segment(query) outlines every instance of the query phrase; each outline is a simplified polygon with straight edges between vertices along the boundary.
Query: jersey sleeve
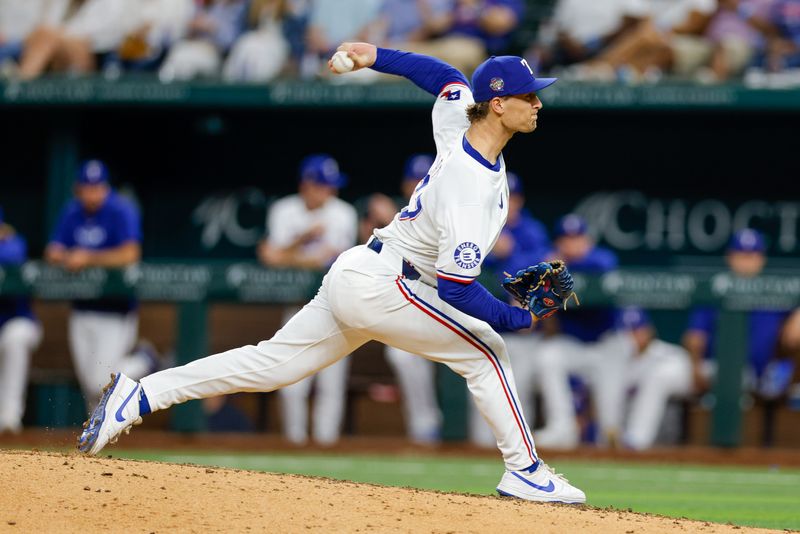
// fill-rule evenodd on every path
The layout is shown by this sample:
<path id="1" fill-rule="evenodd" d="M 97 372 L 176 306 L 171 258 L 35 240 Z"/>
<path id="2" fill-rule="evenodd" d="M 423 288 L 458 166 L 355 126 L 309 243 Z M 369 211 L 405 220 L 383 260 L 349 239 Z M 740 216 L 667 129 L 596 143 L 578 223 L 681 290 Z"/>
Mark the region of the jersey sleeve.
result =
<path id="1" fill-rule="evenodd" d="M 68 205 L 62 212 L 51 237 L 50 242 L 68 248 L 75 246 L 74 234 L 74 226 L 71 222 L 69 214 L 71 209 Z"/>
<path id="2" fill-rule="evenodd" d="M 469 126 L 466 111 L 467 107 L 475 102 L 470 88 L 462 82 L 453 82 L 444 86 L 438 95 L 432 111 L 433 134 L 438 155 L 445 154 Z"/>
<path id="3" fill-rule="evenodd" d="M 482 262 L 488 253 L 488 240 L 485 236 L 485 230 L 480 222 L 485 220 L 485 215 L 479 204 L 459 204 L 443 211 L 438 222 L 439 230 L 438 258 L 435 265 L 438 278 L 468 284 L 480 275 Z"/>
<path id="4" fill-rule="evenodd" d="M 142 239 L 141 218 L 138 210 L 133 204 L 126 204 L 121 211 L 119 219 L 118 235 L 120 244 L 131 242 L 141 243 Z"/>
<path id="5" fill-rule="evenodd" d="M 20 235 L 13 235 L 12 237 L 0 240 L 0 265 L 19 265 L 25 262 L 27 255 L 27 243 Z"/>

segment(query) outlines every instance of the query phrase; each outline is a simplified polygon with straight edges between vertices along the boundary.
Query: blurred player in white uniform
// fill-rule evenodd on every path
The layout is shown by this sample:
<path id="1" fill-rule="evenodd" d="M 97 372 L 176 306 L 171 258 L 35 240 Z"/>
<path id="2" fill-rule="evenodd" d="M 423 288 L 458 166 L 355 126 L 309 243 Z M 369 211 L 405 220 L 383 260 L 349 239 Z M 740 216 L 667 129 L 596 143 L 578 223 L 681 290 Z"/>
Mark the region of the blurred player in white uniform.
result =
<path id="1" fill-rule="evenodd" d="M 627 337 L 629 350 L 621 380 L 617 383 L 621 390 L 618 398 L 621 402 L 612 416 L 613 425 L 620 430 L 623 445 L 629 448 L 640 450 L 649 448 L 655 443 L 669 400 L 689 396 L 692 392 L 692 367 L 690 355 L 683 347 L 660 340 L 646 312 L 637 308 L 627 308 L 620 311 L 618 323 L 621 333 Z"/>
<path id="2" fill-rule="evenodd" d="M 337 197 L 339 189 L 347 183 L 335 159 L 326 154 L 314 154 L 304 159 L 300 165 L 298 194 L 289 196 L 275 202 L 270 209 L 267 223 L 268 239 L 259 246 L 259 257 L 264 264 L 271 267 L 296 268 L 327 270 L 339 254 L 356 243 L 357 225 L 356 211 L 351 205 Z M 332 445 L 339 439 L 345 408 L 349 359 L 343 358 L 316 374 L 279 390 L 285 438 L 300 446 L 308 441 L 308 401 L 313 385 L 315 390 L 312 423 L 313 440 L 321 445 Z M 292 306 L 285 310 L 284 325 L 288 322 L 301 308 Z"/>
<path id="3" fill-rule="evenodd" d="M 411 441 L 418 444 L 429 445 L 439 443 L 442 417 L 438 404 L 436 392 L 436 365 L 431 361 L 403 350 L 386 345 L 385 356 L 396 374 L 401 390 L 408 436 Z M 432 156 L 425 154 L 415 154 L 406 161 L 401 187 L 406 200 L 410 199 L 417 185 L 427 174 L 434 161 Z"/>
<path id="4" fill-rule="evenodd" d="M 601 433 L 601 444 L 619 437 L 605 435 L 612 432 L 610 417 L 615 411 L 617 387 L 603 387 L 607 383 L 616 380 L 621 359 L 617 336 L 614 336 L 616 314 L 613 308 L 608 306 L 596 307 L 582 306 L 558 315 L 555 321 L 547 322 L 546 327 L 557 330 L 557 334 L 546 337 L 537 348 L 536 361 L 537 382 L 541 388 L 545 426 L 537 431 L 537 440 L 543 448 L 573 448 L 579 444 L 580 432 L 570 385 L 570 375 L 580 377 L 590 387 Z M 557 221 L 553 232 L 554 250 L 549 256 L 564 259 L 572 271 L 590 274 L 601 274 L 617 268 L 617 258 L 611 250 L 596 245 L 590 235 L 586 220 L 575 214 L 568 214 Z"/>
<path id="5" fill-rule="evenodd" d="M 444 363 L 465 378 L 470 391 L 493 430 L 506 467 L 496 490 L 501 494 L 529 500 L 583 503 L 586 495 L 540 461 L 519 401 L 505 343 L 493 329 L 518 330 L 531 327 L 539 318 L 526 309 L 511 306 L 491 295 L 475 278 L 480 274 L 481 264 L 502 231 L 508 213 L 508 193 L 502 149 L 515 133 L 534 131 L 542 104 L 536 93 L 556 80 L 536 78 L 522 57 L 503 56 L 486 60 L 473 75 L 474 93 L 463 74 L 435 58 L 358 43 L 346 43 L 341 46 L 358 67 L 406 77 L 436 97 L 433 112 L 433 130 L 438 156 L 428 174 L 417 186 L 408 206 L 386 227 L 376 231 L 369 243 L 346 250 L 332 265 L 316 297 L 271 339 L 211 356 L 134 381 L 121 374 L 114 377 L 78 440 L 80 450 L 93 455 L 148 413 L 192 399 L 244 391 L 269 391 L 289 385 L 334 363 L 372 339 Z M 358 150 L 358 138 L 350 144 Z"/>
<path id="6" fill-rule="evenodd" d="M 0 296 L 0 434 L 5 432 L 18 433 L 22 430 L 22 418 L 24 413 L 26 392 L 31 354 L 38 346 L 42 337 L 42 329 L 31 309 L 30 296 Z M 0 274 L 3 267 L 20 266 L 27 260 L 27 241 L 4 221 L 2 208 L 0 208 Z"/>

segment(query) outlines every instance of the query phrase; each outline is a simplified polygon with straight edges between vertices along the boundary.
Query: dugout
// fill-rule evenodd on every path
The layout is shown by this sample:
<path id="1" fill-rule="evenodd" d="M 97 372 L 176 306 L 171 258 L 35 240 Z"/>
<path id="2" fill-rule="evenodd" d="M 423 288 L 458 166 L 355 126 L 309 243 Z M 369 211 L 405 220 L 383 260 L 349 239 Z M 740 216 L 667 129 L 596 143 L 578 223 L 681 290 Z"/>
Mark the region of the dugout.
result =
<path id="1" fill-rule="evenodd" d="M 409 153 L 434 150 L 430 132 L 430 97 L 409 84 L 350 86 L 281 82 L 268 87 L 205 83 L 164 85 L 147 80 L 106 81 L 101 79 L 46 80 L 0 86 L 0 128 L 2 197 L 7 216 L 29 240 L 32 257 L 39 257 L 58 209 L 69 195 L 73 168 L 85 157 L 100 157 L 109 163 L 116 184 L 135 196 L 143 212 L 145 259 L 156 262 L 225 264 L 251 260 L 270 200 L 295 191 L 297 162 L 309 152 L 324 151 L 333 154 L 352 180 L 341 196 L 353 202 L 376 190 L 396 196 L 403 162 Z M 708 273 L 722 268 L 721 253 L 732 229 L 752 225 L 770 236 L 771 268 L 791 281 L 798 268 L 797 237 L 800 202 L 795 186 L 794 126 L 800 114 L 800 90 L 750 90 L 738 85 L 700 87 L 692 85 L 618 86 L 560 83 L 542 95 L 545 107 L 536 133 L 513 140 L 504 152 L 509 169 L 518 173 L 525 183 L 529 208 L 549 226 L 561 214 L 577 209 L 591 218 L 601 243 L 618 251 L 623 267 L 677 273 Z M 177 347 L 182 327 L 195 333 L 209 311 L 190 306 L 178 312 L 173 305 L 148 303 L 141 328 L 160 343 Z M 194 335 L 195 346 L 183 347 L 187 354 L 217 350 L 252 333 L 242 331 L 254 309 L 228 304 L 212 306 L 209 336 Z M 46 343 L 34 358 L 35 382 L 44 386 L 56 377 L 69 386 L 69 356 L 52 327 L 46 333 Z M 664 338 L 677 342 L 690 301 L 657 311 L 656 320 Z M 36 306 L 42 318 L 56 326 L 67 309 L 64 304 L 44 300 Z M 716 437 L 717 444 L 733 445 L 739 442 L 738 422 Z M 464 421 L 456 406 L 449 415 L 448 436 L 458 437 Z M 365 380 L 388 373 L 369 364 L 364 367 Z M 785 306 L 797 306 L 798 295 L 793 294 Z M 787 436 L 787 443 L 800 444 L 799 436 Z M 738 391 L 728 401 L 738 407 Z M 152 330 L 145 318 L 152 311 Z M 740 332 L 733 318 L 730 329 Z"/>

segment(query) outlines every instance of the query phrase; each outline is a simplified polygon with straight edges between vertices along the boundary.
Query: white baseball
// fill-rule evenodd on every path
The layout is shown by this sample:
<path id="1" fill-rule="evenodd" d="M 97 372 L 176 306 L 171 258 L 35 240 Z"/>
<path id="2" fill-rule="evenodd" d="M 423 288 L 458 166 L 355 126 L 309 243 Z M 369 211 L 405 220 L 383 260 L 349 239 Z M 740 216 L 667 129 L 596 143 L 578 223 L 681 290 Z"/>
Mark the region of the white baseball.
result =
<path id="1" fill-rule="evenodd" d="M 338 73 L 345 73 L 351 71 L 354 67 L 354 61 L 350 58 L 348 56 L 346 51 L 338 51 L 332 56 L 331 60 L 333 69 Z"/>

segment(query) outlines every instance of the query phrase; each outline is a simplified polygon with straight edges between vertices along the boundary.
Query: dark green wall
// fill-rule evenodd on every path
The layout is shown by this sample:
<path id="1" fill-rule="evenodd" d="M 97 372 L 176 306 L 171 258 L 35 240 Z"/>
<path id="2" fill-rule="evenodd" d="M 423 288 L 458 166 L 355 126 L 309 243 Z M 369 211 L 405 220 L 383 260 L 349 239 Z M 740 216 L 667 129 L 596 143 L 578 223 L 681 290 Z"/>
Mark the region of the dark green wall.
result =
<path id="1" fill-rule="evenodd" d="M 108 161 L 117 182 L 136 195 L 144 208 L 145 252 L 148 256 L 251 257 L 251 247 L 231 244 L 225 230 L 237 233 L 240 242 L 251 240 L 261 225 L 269 199 L 295 191 L 297 162 L 308 153 L 325 150 L 336 157 L 352 182 L 341 194 L 351 201 L 377 190 L 395 195 L 403 161 L 412 152 L 433 150 L 429 110 L 417 108 L 387 110 L 367 108 L 239 110 L 145 108 L 44 109 L 32 107 L 1 110 L 3 158 L 0 162 L 0 200 L 9 216 L 29 238 L 35 256 L 45 241 L 45 188 L 49 158 L 53 151 L 53 125 L 74 130 L 80 157 L 100 157 Z M 609 217 L 608 200 L 620 201 L 620 190 L 641 192 L 633 204 L 617 206 L 615 229 L 643 240 L 645 233 L 659 230 L 648 220 L 662 205 L 665 222 L 671 212 L 686 225 L 694 207 L 713 211 L 718 200 L 726 204 L 731 225 L 738 208 L 752 199 L 766 200 L 768 212 L 752 221 L 771 236 L 772 253 L 781 256 L 795 256 L 797 249 L 785 232 L 798 230 L 791 211 L 800 198 L 797 188 L 796 113 L 761 112 L 577 111 L 547 108 L 546 98 L 537 133 L 513 139 L 505 151 L 508 168 L 521 174 L 528 190 L 528 205 L 548 224 L 594 192 L 616 192 L 584 207 L 594 213 L 598 226 Z M 721 247 L 700 249 L 686 236 L 672 247 L 658 240 L 619 251 L 625 261 L 640 263 L 672 262 L 676 254 L 718 254 Z M 201 244 L 201 225 L 212 213 L 217 228 L 205 228 L 207 240 L 218 230 L 220 236 L 212 250 Z M 238 197 L 238 211 L 226 213 L 223 198 Z M 698 222 L 710 234 L 715 230 L 712 216 Z M 683 205 L 668 213 L 668 207 L 678 199 Z M 202 200 L 208 200 L 204 214 L 196 211 Z M 777 201 L 793 205 L 778 209 Z"/>

